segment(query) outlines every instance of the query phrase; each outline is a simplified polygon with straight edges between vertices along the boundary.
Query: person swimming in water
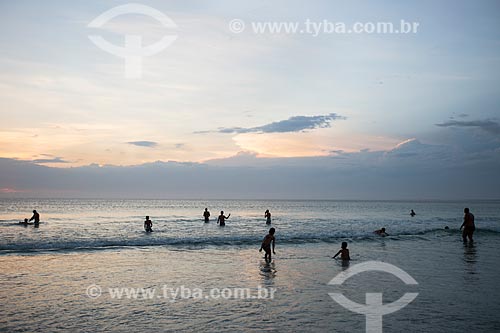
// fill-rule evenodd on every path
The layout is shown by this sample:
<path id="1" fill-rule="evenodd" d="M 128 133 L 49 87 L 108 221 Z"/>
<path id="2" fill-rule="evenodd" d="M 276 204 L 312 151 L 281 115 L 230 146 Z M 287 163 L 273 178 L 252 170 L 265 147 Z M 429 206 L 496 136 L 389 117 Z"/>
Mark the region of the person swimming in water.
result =
<path id="1" fill-rule="evenodd" d="M 209 213 L 208 208 L 205 208 L 205 211 L 203 213 L 205 223 L 208 223 L 209 222 L 210 212 Z"/>
<path id="2" fill-rule="evenodd" d="M 384 227 L 378 230 L 374 231 L 374 233 L 379 235 L 383 237 L 388 236 L 390 236 L 386 233 L 386 229 Z"/>
<path id="3" fill-rule="evenodd" d="M 228 217 L 224 216 L 224 211 L 221 211 L 221 212 L 217 220 L 217 224 L 220 224 L 220 226 L 225 226 L 225 220 L 229 218 L 231 214 L 228 214 Z"/>
<path id="4" fill-rule="evenodd" d="M 342 242 L 341 247 L 341 249 L 333 256 L 333 260 L 334 259 L 340 254 L 341 259 L 344 260 L 350 260 L 349 250 L 347 248 L 348 245 L 347 242 Z"/>
<path id="5" fill-rule="evenodd" d="M 28 226 L 26 225 L 30 224 L 27 218 L 25 218 L 24 221 L 20 221 L 19 224 L 21 225 Z"/>
<path id="6" fill-rule="evenodd" d="M 29 220 L 30 223 L 33 219 L 34 220 L 34 224 L 37 225 L 40 223 L 40 217 L 39 213 L 35 210 L 33 210 L 33 215 Z"/>
<path id="7" fill-rule="evenodd" d="M 266 210 L 265 212 L 266 224 L 271 224 L 271 214 L 269 210 Z"/>
<path id="8" fill-rule="evenodd" d="M 272 245 L 272 253 L 275 254 L 275 238 L 274 236 L 275 232 L 275 228 L 270 228 L 269 232 L 264 238 L 262 242 L 261 247 L 259 250 L 260 253 L 263 249 L 265 252 L 265 260 L 270 262 L 271 260 L 271 243 Z"/>
<path id="9" fill-rule="evenodd" d="M 150 232 L 154 231 L 152 229 L 153 224 L 149 217 L 150 216 L 146 216 L 146 220 L 144 222 L 144 228 L 146 232 Z"/>
<path id="10" fill-rule="evenodd" d="M 413 218 L 416 214 L 412 208 L 411 211 L 410 215 L 411 215 Z"/>

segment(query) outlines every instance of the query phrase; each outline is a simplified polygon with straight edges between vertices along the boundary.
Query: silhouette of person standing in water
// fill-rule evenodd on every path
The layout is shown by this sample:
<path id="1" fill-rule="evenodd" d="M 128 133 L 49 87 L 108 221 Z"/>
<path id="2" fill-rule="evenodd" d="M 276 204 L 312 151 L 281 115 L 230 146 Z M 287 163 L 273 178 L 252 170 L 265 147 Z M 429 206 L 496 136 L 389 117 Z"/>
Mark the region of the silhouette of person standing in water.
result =
<path id="1" fill-rule="evenodd" d="M 231 214 L 228 214 L 228 217 L 224 216 L 224 211 L 221 211 L 221 212 L 217 220 L 217 223 L 221 225 L 219 226 L 225 226 L 225 220 L 229 218 Z"/>
<path id="2" fill-rule="evenodd" d="M 29 220 L 30 223 L 33 219 L 35 225 L 38 225 L 40 222 L 40 217 L 39 213 L 35 210 L 33 210 L 33 215 Z"/>
<path id="3" fill-rule="evenodd" d="M 149 216 L 146 216 L 146 219 L 144 223 L 144 228 L 146 232 L 151 232 L 153 231 L 152 228 L 153 225 L 151 220 L 150 220 Z"/>
<path id="4" fill-rule="evenodd" d="M 205 208 L 205 210 L 203 214 L 205 223 L 208 223 L 209 222 L 210 212 L 209 213 L 208 208 Z"/>
<path id="5" fill-rule="evenodd" d="M 416 214 L 412 208 L 411 211 L 410 215 L 411 215 L 413 218 Z"/>
<path id="6" fill-rule="evenodd" d="M 260 253 L 263 249 L 265 252 L 265 260 L 271 262 L 272 257 L 271 256 L 271 244 L 272 246 L 272 253 L 275 254 L 275 238 L 274 236 L 275 232 L 275 228 L 270 228 L 269 232 L 264 238 L 262 242 L 261 247 L 259 250 Z"/>
<path id="7" fill-rule="evenodd" d="M 266 224 L 271 224 L 271 214 L 269 210 L 266 210 L 265 212 Z"/>
<path id="8" fill-rule="evenodd" d="M 461 231 L 463 227 L 462 237 L 464 243 L 467 242 L 467 237 L 469 240 L 469 242 L 473 242 L 473 234 L 475 230 L 475 226 L 474 215 L 470 212 L 469 208 L 465 208 L 464 211 L 464 221 L 461 226 L 460 229 Z"/>

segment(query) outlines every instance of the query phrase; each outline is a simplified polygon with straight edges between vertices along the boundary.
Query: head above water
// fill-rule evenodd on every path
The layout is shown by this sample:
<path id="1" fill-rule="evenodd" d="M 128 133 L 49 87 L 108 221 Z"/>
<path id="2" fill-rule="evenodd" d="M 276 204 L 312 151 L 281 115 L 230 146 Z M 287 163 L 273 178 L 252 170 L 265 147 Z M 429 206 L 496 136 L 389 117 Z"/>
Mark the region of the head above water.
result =
<path id="1" fill-rule="evenodd" d="M 37 211 L 35 210 L 33 210 L 33 213 L 37 213 Z"/>
<path id="2" fill-rule="evenodd" d="M 224 213 L 224 211 L 221 211 L 220 214 L 223 215 Z"/>
<path id="3" fill-rule="evenodd" d="M 28 221 L 28 218 L 25 218 L 24 221 L 26 223 L 28 223 L 29 219 Z"/>
<path id="4" fill-rule="evenodd" d="M 381 231 L 384 232 L 387 230 L 385 228 L 381 228 Z"/>
<path id="5" fill-rule="evenodd" d="M 209 208 L 205 208 L 205 211 L 209 210 L 207 209 Z"/>
<path id="6" fill-rule="evenodd" d="M 269 234 L 274 235 L 275 233 L 275 228 L 270 228 L 269 233 Z"/>
<path id="7" fill-rule="evenodd" d="M 344 249 L 346 249 L 348 245 L 347 242 L 342 242 L 341 247 Z"/>
<path id="8" fill-rule="evenodd" d="M 464 208 L 464 213 L 466 213 L 466 214 L 470 212 L 469 209 L 470 208 Z"/>

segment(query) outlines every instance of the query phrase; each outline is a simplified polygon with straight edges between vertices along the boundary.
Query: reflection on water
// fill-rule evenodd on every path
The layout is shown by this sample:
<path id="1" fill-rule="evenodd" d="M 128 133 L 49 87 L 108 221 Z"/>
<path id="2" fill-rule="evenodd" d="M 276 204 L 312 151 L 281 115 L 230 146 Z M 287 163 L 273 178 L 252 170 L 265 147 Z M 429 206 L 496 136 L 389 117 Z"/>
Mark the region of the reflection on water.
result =
<path id="1" fill-rule="evenodd" d="M 470 282 L 477 281 L 479 277 L 475 276 L 477 273 L 476 269 L 477 257 L 477 253 L 476 248 L 473 243 L 464 243 L 464 254 L 463 261 L 465 265 L 465 271 L 464 269 L 465 275 L 465 279 Z"/>
<path id="2" fill-rule="evenodd" d="M 265 282 L 272 282 L 272 281 L 276 275 L 276 270 L 274 261 L 270 262 L 268 262 L 265 260 L 261 260 L 260 263 L 260 274 Z"/>

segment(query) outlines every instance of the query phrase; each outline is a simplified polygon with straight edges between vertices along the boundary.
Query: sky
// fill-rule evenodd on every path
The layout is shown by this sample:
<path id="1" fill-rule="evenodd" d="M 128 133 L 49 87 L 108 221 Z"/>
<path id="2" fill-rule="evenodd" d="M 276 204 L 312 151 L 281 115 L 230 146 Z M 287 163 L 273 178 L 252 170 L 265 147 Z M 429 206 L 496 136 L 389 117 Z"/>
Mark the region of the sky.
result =
<path id="1" fill-rule="evenodd" d="M 168 27 L 155 18 L 137 12 L 115 16 L 97 28 L 89 23 L 108 10 L 130 3 L 125 1 L 22 1 L 0 1 L 0 197 L 103 197 L 380 199 L 500 199 L 500 81 L 500 4 L 496 1 L 311 1 L 135 1 L 169 18 Z M 391 22 L 397 26 L 401 20 L 418 23 L 418 31 L 408 34 L 356 33 L 277 33 L 253 31 L 254 22 L 298 22 L 303 29 L 305 21 L 342 23 L 350 27 L 356 22 Z M 89 37 L 97 35 L 117 46 L 125 46 L 127 35 L 139 35 L 143 46 L 153 45 L 166 36 L 175 37 L 165 49 L 142 58 L 141 77 L 129 78 L 125 76 L 125 60 L 98 47 Z M 245 23 L 245 30 L 235 34 L 230 23 L 237 19 Z"/>

